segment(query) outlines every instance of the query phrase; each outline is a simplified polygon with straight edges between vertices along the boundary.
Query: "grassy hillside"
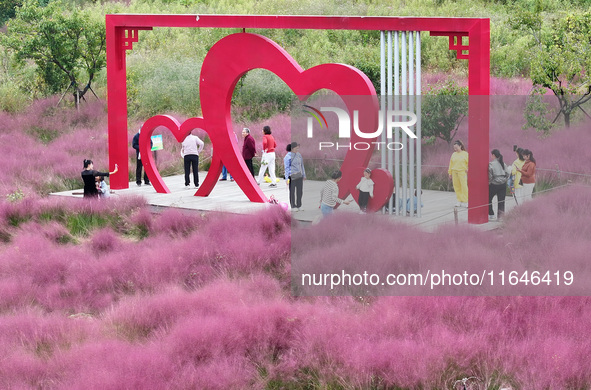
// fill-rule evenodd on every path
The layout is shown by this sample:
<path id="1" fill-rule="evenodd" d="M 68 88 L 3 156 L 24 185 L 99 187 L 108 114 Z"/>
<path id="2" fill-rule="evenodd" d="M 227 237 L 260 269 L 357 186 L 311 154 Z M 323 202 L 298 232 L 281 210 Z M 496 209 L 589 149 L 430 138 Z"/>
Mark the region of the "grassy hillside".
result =
<path id="1" fill-rule="evenodd" d="M 70 2 L 99 14 L 115 13 L 228 14 L 255 14 L 409 16 L 487 17 L 491 19 L 491 70 L 494 77 L 527 77 L 529 62 L 526 50 L 533 42 L 533 37 L 513 28 L 511 18 L 518 10 L 534 9 L 548 19 L 560 15 L 567 10 L 586 9 L 591 5 L 590 0 L 450 1 L 443 0 L 391 1 L 345 1 L 329 0 L 320 3 L 308 0 L 300 1 L 201 1 L 133 0 L 129 2 L 86 3 Z M 181 29 L 159 28 L 152 31 L 140 31 L 140 40 L 128 55 L 130 111 L 133 116 L 140 118 L 168 111 L 191 115 L 199 114 L 198 80 L 201 63 L 208 49 L 223 36 L 239 31 L 228 29 Z M 267 36 L 280 44 L 305 68 L 328 62 L 342 62 L 358 67 L 376 81 L 379 76 L 379 32 L 296 30 L 251 30 Z M 254 107 L 271 104 L 263 113 L 248 111 L 255 119 L 286 107 L 291 96 L 286 86 L 274 76 L 264 71 L 254 71 L 246 75 L 235 95 L 234 105 Z M 34 75 L 31 64 L 16 64 L 11 61 L 10 53 L 0 53 L 2 90 L 1 109 L 12 111 L 19 110 L 27 101 L 44 94 L 43 85 Z M 455 53 L 448 50 L 446 38 L 423 35 L 423 67 L 425 72 L 466 73 L 466 61 L 455 60 Z M 100 97 L 105 97 L 106 80 L 103 72 L 95 82 Z"/>

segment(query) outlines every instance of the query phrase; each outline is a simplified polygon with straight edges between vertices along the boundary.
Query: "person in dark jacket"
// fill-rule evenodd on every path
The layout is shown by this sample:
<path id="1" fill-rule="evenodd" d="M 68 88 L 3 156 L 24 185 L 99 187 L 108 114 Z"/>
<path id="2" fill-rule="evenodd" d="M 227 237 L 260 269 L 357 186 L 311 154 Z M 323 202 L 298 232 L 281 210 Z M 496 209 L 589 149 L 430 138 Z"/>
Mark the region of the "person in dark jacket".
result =
<path id="1" fill-rule="evenodd" d="M 249 128 L 244 128 L 242 132 L 242 137 L 244 138 L 244 142 L 242 150 L 242 155 L 248 168 L 251 173 L 253 177 L 255 177 L 253 165 L 252 160 L 256 153 L 256 148 L 255 141 L 251 134 Z"/>
<path id="2" fill-rule="evenodd" d="M 135 135 L 132 142 L 132 146 L 136 151 L 136 184 L 141 187 L 141 178 L 143 165 L 142 163 L 141 156 L 139 148 L 139 139 L 141 128 Z M 150 182 L 144 170 L 144 181 L 145 185 L 150 185 Z M 151 145 L 152 147 L 152 140 Z"/>
<path id="3" fill-rule="evenodd" d="M 492 202 L 494 197 L 497 196 L 498 210 L 497 219 L 501 219 L 503 217 L 505 209 L 506 185 L 510 172 L 503 160 L 503 156 L 498 149 L 493 149 L 491 152 L 491 161 L 489 164 L 488 172 L 489 184 L 489 220 L 494 220 L 494 212 Z"/>
<path id="4" fill-rule="evenodd" d="M 99 193 L 96 184 L 96 176 L 109 176 L 118 172 L 118 166 L 119 165 L 115 164 L 115 170 L 111 172 L 101 172 L 94 170 L 93 164 L 92 160 L 85 159 L 83 165 L 84 163 L 84 169 L 81 173 L 82 178 L 84 183 L 84 198 L 98 198 Z"/>

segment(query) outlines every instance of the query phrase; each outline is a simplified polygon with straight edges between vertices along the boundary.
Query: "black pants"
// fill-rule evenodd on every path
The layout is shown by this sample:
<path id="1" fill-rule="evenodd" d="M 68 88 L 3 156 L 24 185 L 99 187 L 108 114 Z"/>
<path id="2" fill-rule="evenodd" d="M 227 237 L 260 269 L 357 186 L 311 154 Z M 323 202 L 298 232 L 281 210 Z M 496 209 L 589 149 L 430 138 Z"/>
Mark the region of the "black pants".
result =
<path id="1" fill-rule="evenodd" d="M 245 162 L 247 166 L 253 177 L 255 177 L 254 169 L 253 166 L 252 159 L 245 159 Z"/>
<path id="2" fill-rule="evenodd" d="M 185 182 L 185 186 L 188 186 L 190 183 L 190 171 L 192 167 L 195 187 L 199 185 L 198 167 L 199 161 L 199 155 L 184 155 L 184 164 Z"/>
<path id="3" fill-rule="evenodd" d="M 504 213 L 505 207 L 506 187 L 506 183 L 501 184 L 489 184 L 489 210 L 488 215 L 494 215 L 494 213 L 492 205 L 492 201 L 495 195 L 497 196 L 498 204 L 498 217 L 501 217 Z"/>
<path id="4" fill-rule="evenodd" d="M 136 182 L 139 186 L 141 183 L 141 178 L 143 165 L 141 159 L 137 159 L 136 164 Z M 150 182 L 144 170 L 144 182 L 145 184 L 149 184 Z"/>
<path id="5" fill-rule="evenodd" d="M 303 186 L 303 177 L 298 179 L 290 179 L 289 188 L 290 198 L 290 202 L 291 208 L 300 208 L 302 204 Z"/>
<path id="6" fill-rule="evenodd" d="M 358 203 L 361 211 L 366 211 L 370 196 L 369 192 L 365 192 L 361 191 L 359 193 Z"/>

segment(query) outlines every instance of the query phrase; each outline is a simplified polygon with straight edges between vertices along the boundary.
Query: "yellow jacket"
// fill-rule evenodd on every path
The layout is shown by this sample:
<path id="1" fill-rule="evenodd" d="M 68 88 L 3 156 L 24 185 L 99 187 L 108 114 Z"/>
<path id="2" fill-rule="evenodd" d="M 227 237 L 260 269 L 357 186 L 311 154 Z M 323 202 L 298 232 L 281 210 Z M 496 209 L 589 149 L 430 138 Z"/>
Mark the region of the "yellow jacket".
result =
<path id="1" fill-rule="evenodd" d="M 464 172 L 468 170 L 468 153 L 465 151 L 458 152 L 454 152 L 451 157 L 448 172 L 449 175 L 451 175 L 453 171 L 457 171 Z"/>
<path id="2" fill-rule="evenodd" d="M 521 179 L 521 172 L 517 171 L 517 168 L 522 169 L 524 164 L 525 164 L 525 160 L 521 160 L 518 158 L 513 162 L 512 167 L 513 165 L 512 171 L 512 175 L 514 175 L 514 184 L 515 188 L 519 188 L 522 187 L 519 183 Z"/>

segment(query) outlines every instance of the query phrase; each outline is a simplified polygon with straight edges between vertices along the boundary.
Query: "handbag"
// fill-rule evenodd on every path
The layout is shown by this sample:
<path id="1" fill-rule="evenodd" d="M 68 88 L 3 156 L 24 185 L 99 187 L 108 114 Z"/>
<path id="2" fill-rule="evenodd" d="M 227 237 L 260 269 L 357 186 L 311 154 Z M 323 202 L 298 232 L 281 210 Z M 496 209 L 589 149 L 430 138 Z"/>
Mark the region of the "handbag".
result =
<path id="1" fill-rule="evenodd" d="M 293 180 L 297 180 L 303 178 L 303 174 L 300 172 L 296 172 L 298 173 L 294 173 L 290 175 L 290 179 Z"/>

